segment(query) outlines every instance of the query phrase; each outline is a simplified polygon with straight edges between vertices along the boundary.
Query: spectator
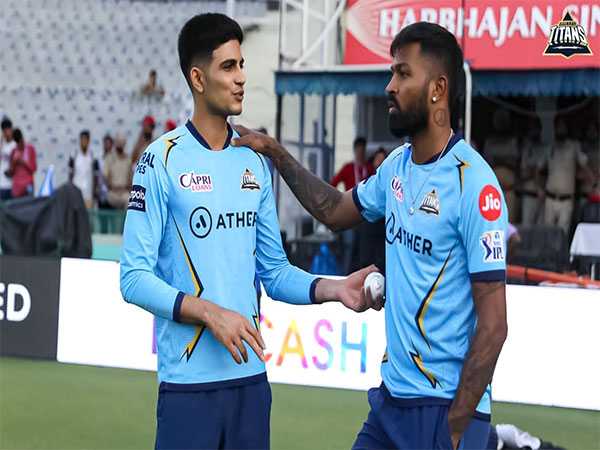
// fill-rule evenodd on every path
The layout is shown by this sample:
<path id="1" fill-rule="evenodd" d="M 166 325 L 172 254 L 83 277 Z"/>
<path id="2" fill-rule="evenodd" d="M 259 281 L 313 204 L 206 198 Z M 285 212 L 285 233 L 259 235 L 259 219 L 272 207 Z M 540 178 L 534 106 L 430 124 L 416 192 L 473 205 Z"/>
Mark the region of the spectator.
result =
<path id="1" fill-rule="evenodd" d="M 87 209 L 92 208 L 94 199 L 94 192 L 96 192 L 96 177 L 98 170 L 98 162 L 93 157 L 89 148 L 90 138 L 90 134 L 88 130 L 83 130 L 80 134 L 80 148 L 76 155 L 71 157 L 69 161 L 69 179 L 75 186 L 79 188 L 82 194 Z"/>
<path id="2" fill-rule="evenodd" d="M 357 137 L 353 142 L 354 160 L 345 164 L 337 174 L 331 179 L 331 184 L 336 187 L 342 182 L 345 190 L 350 190 L 357 184 L 374 173 L 373 167 L 366 160 L 366 139 L 363 137 Z M 357 248 L 358 242 L 355 242 L 356 236 L 355 230 L 349 229 L 342 232 L 343 252 L 343 266 L 344 274 L 349 273 L 353 266 L 352 262 L 357 260 L 353 257 L 357 252 Z"/>
<path id="3" fill-rule="evenodd" d="M 9 175 L 10 171 L 10 162 L 12 153 L 16 145 L 13 138 L 13 133 L 12 122 L 6 117 L 4 117 L 1 123 L 2 136 L 0 142 L 0 201 L 11 199 L 12 185 L 12 181 Z"/>
<path id="4" fill-rule="evenodd" d="M 545 148 L 541 141 L 541 124 L 539 118 L 536 118 L 530 122 L 529 133 L 525 138 L 521 147 L 520 178 L 522 180 L 520 189 L 521 201 L 521 223 L 524 225 L 532 225 L 538 223 L 542 217 L 543 202 L 539 201 L 536 182 L 536 173 L 540 160 L 542 160 L 546 152 Z"/>
<path id="5" fill-rule="evenodd" d="M 108 188 L 108 202 L 111 207 L 117 209 L 124 209 L 127 204 L 131 187 L 129 182 L 131 173 L 130 159 L 125 152 L 126 140 L 124 136 L 116 135 L 115 144 L 116 153 L 105 168 L 105 176 Z"/>
<path id="6" fill-rule="evenodd" d="M 149 73 L 148 79 L 142 86 L 140 92 L 142 96 L 151 97 L 155 98 L 160 99 L 164 96 L 165 92 L 163 87 L 157 83 L 157 74 L 156 70 L 152 69 Z"/>
<path id="7" fill-rule="evenodd" d="M 589 160 L 587 166 L 591 172 L 591 176 L 586 177 L 584 172 L 580 171 L 580 177 L 582 181 L 581 187 L 582 197 L 581 207 L 598 188 L 600 184 L 600 144 L 598 124 L 591 120 L 585 131 L 585 135 L 582 144 L 582 150 Z"/>
<path id="8" fill-rule="evenodd" d="M 506 248 L 507 254 L 505 255 L 507 259 L 511 256 L 520 244 L 522 240 L 518 230 L 514 225 L 509 222 L 508 224 L 508 228 L 506 236 Z"/>
<path id="9" fill-rule="evenodd" d="M 356 247 L 358 250 L 358 257 L 352 259 L 356 262 L 352 267 L 365 267 L 371 264 L 375 264 L 385 274 L 385 218 L 373 223 L 365 221 L 357 227 Z M 374 170 L 377 170 L 388 155 L 384 148 L 380 147 L 370 158 Z"/>
<path id="10" fill-rule="evenodd" d="M 354 160 L 345 164 L 335 176 L 331 179 L 331 184 L 336 187 L 342 182 L 345 190 L 349 190 L 363 180 L 367 178 L 374 173 L 373 167 L 370 163 L 366 161 L 366 139 L 363 137 L 357 137 L 354 141 L 353 146 L 354 156 Z"/>
<path id="11" fill-rule="evenodd" d="M 108 159 L 112 158 L 114 155 L 113 151 L 114 141 L 112 137 L 108 132 L 103 138 L 103 151 L 102 160 L 103 168 L 106 163 L 107 163 Z"/>
<path id="12" fill-rule="evenodd" d="M 557 117 L 554 124 L 555 134 L 555 140 L 549 151 L 539 164 L 538 171 L 538 183 L 540 187 L 539 196 L 545 199 L 544 224 L 549 225 L 558 225 L 569 235 L 574 204 L 576 173 L 578 166 L 583 172 L 585 177 L 592 176 L 586 165 L 589 158 L 582 152 L 580 143 L 568 138 L 568 129 L 565 120 L 561 117 Z M 545 184 L 541 181 L 544 173 L 547 173 Z"/>
<path id="13" fill-rule="evenodd" d="M 10 176 L 12 177 L 12 198 L 24 197 L 33 195 L 34 191 L 34 175 L 37 169 L 35 148 L 30 144 L 25 142 L 22 132 L 18 128 L 13 131 L 13 137 L 16 145 L 11 154 Z"/>
<path id="14" fill-rule="evenodd" d="M 509 221 L 516 223 L 518 211 L 517 198 L 514 190 L 517 179 L 517 172 L 519 157 L 518 150 L 519 152 L 517 137 L 512 133 L 510 113 L 507 110 L 499 109 L 494 112 L 493 121 L 494 133 L 485 140 L 483 150 L 486 159 L 494 171 L 505 194 L 505 198 L 509 214 Z"/>
<path id="15" fill-rule="evenodd" d="M 379 147 L 379 149 L 372 155 L 371 159 L 371 163 L 373 167 L 373 170 L 376 171 L 387 157 L 387 152 L 383 147 Z"/>
<path id="16" fill-rule="evenodd" d="M 107 202 L 108 189 L 104 175 L 105 170 L 110 161 L 114 156 L 113 148 L 114 144 L 114 140 L 108 132 L 103 138 L 103 153 L 102 158 L 99 162 L 98 181 L 97 186 L 98 190 L 97 194 L 98 202 L 98 207 L 101 209 L 109 209 L 110 207 Z"/>
<path id="17" fill-rule="evenodd" d="M 171 119 L 167 119 L 165 123 L 165 132 L 168 132 L 173 130 L 178 127 L 176 123 L 175 120 Z"/>
<path id="18" fill-rule="evenodd" d="M 148 115 L 143 118 L 142 124 L 142 129 L 139 136 L 137 141 L 133 148 L 131 160 L 131 177 L 135 169 L 138 161 L 141 155 L 145 150 L 149 144 L 153 141 L 153 133 L 155 126 L 155 121 L 154 117 Z"/>

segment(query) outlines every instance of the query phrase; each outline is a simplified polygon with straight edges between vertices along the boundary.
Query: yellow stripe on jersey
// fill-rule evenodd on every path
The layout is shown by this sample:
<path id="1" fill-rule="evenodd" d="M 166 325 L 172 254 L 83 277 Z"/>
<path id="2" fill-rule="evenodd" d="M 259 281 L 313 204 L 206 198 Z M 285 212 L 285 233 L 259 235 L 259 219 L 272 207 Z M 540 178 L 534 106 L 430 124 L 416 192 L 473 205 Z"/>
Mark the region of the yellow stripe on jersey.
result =
<path id="1" fill-rule="evenodd" d="M 192 280 L 195 290 L 195 296 L 199 298 L 204 289 L 201 281 L 194 267 L 190 256 L 179 229 L 176 224 L 175 225 L 184 254 L 185 258 Z M 187 361 L 189 361 L 206 327 L 202 325 L 197 325 L 195 328 L 195 334 L 192 340 L 187 345 L 181 357 L 182 360 L 185 356 Z"/>
<path id="2" fill-rule="evenodd" d="M 169 139 L 164 139 L 165 147 L 165 168 L 167 165 L 168 160 L 171 150 L 177 145 L 177 141 L 182 135 Z"/>
<path id="3" fill-rule="evenodd" d="M 461 160 L 455 155 L 454 156 L 455 158 L 458 162 L 457 166 L 456 166 L 459 172 L 459 177 L 461 194 L 462 194 L 464 183 L 464 173 L 465 169 L 467 169 L 471 167 L 469 163 Z"/>
<path id="4" fill-rule="evenodd" d="M 419 353 L 409 352 L 410 355 L 413 362 L 418 369 L 427 379 L 431 385 L 435 389 L 438 385 L 442 386 L 441 385 L 435 376 L 435 375 L 426 369 L 423 363 L 421 355 Z"/>
<path id="5" fill-rule="evenodd" d="M 436 292 L 441 282 L 446 268 L 451 257 L 452 251 L 454 249 L 451 249 L 444 263 L 433 284 L 424 299 L 423 299 L 415 317 L 415 321 L 421 335 L 424 339 L 430 349 L 432 348 L 427 337 L 424 325 L 424 320 L 425 316 L 430 304 L 433 299 Z"/>

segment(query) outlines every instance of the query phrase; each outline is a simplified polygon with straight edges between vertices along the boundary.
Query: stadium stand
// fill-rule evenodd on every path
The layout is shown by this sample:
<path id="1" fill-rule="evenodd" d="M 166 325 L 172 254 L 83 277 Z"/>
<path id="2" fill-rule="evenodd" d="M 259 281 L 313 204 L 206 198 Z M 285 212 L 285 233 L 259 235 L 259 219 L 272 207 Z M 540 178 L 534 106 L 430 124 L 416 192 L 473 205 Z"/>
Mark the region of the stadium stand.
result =
<path id="1" fill-rule="evenodd" d="M 178 1 L 175 5 L 163 2 L 97 0 L 4 0 L 0 9 L 0 72 L 2 76 L 0 83 L 0 115 L 11 117 L 15 125 L 25 130 L 25 135 L 37 148 L 39 169 L 36 175 L 36 187 L 40 184 L 46 170 L 52 163 L 55 167 L 55 185 L 67 180 L 67 160 L 77 148 L 79 130 L 86 128 L 91 131 L 93 154 L 100 157 L 102 136 L 108 131 L 120 131 L 127 135 L 129 146 L 137 139 L 141 118 L 150 113 L 158 120 L 156 135 L 164 130 L 164 123 L 168 118 L 184 119 L 191 111 L 185 81 L 181 75 L 176 51 L 177 31 L 191 15 L 207 11 L 225 12 L 225 1 Z M 266 12 L 266 1 L 237 1 L 236 14 L 245 28 L 257 23 Z M 159 82 L 167 93 L 161 101 L 141 97 L 138 92 L 150 69 L 157 69 Z"/>

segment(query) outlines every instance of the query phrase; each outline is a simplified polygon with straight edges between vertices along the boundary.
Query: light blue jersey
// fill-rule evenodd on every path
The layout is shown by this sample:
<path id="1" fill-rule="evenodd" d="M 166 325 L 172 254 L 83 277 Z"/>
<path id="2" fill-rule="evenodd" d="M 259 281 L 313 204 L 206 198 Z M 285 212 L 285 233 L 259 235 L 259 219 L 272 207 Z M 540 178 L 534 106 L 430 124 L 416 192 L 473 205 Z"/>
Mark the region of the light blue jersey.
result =
<path id="1" fill-rule="evenodd" d="M 262 156 L 247 148 L 233 148 L 228 144 L 234 133 L 231 128 L 222 151 L 212 151 L 192 123 L 188 122 L 154 141 L 141 156 L 134 175 L 124 232 L 121 260 L 121 289 L 124 299 L 156 315 L 158 354 L 158 377 L 161 382 L 195 384 L 248 379 L 265 372 L 264 365 L 247 345 L 249 362 L 238 365 L 224 346 L 204 327 L 180 323 L 180 310 L 184 293 L 200 297 L 241 314 L 258 328 L 260 311 L 255 284 L 256 273 L 272 298 L 296 304 L 309 304 L 314 293 L 315 277 L 290 265 L 283 251 L 272 189 L 270 172 Z"/>
<path id="2" fill-rule="evenodd" d="M 376 174 L 354 188 L 354 199 L 362 214 L 370 222 L 386 217 L 386 303 L 385 307 L 387 350 L 381 369 L 383 381 L 393 396 L 422 404 L 438 404 L 451 401 L 455 396 L 464 362 L 477 324 L 470 281 L 505 281 L 505 245 L 504 236 L 507 225 L 506 206 L 497 180 L 492 170 L 478 153 L 463 140 L 454 135 L 441 158 L 419 165 L 412 161 L 410 143 L 400 147 L 390 154 Z M 477 412 L 490 414 L 491 390 L 489 386 L 478 405 Z"/>

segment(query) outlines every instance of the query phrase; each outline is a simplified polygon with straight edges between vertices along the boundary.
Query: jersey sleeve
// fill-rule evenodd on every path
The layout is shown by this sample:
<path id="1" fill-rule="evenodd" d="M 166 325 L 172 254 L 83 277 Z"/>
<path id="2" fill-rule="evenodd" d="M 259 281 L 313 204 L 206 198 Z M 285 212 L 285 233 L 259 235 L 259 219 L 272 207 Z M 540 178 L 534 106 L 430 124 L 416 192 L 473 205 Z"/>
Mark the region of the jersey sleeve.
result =
<path id="1" fill-rule="evenodd" d="M 155 273 L 160 245 L 167 220 L 168 210 L 168 180 L 166 170 L 160 158 L 156 157 L 154 167 L 145 164 L 143 172 L 137 171 L 134 176 L 128 204 L 128 210 L 124 228 L 120 270 L 120 288 L 125 301 L 135 304 L 157 316 L 179 322 L 179 313 L 184 295 L 161 279 Z"/>
<path id="2" fill-rule="evenodd" d="M 319 278 L 291 265 L 288 260 L 282 246 L 280 230 L 272 188 L 271 177 L 264 160 L 260 157 L 264 169 L 263 186 L 261 186 L 261 196 L 256 227 L 256 245 L 257 273 L 260 280 L 263 284 L 268 295 L 275 300 L 296 304 L 309 304 L 314 302 L 314 291 Z"/>
<path id="3" fill-rule="evenodd" d="M 492 170 L 486 165 L 479 170 L 475 167 L 471 167 L 472 173 L 466 173 L 460 207 L 459 232 L 467 253 L 467 263 L 471 281 L 504 281 L 506 277 L 506 240 L 508 231 L 507 208 L 500 186 Z"/>
<path id="4" fill-rule="evenodd" d="M 388 156 L 374 174 L 354 187 L 352 193 L 354 202 L 364 219 L 370 222 L 375 222 L 385 216 L 386 198 L 386 188 L 391 182 L 390 172 L 392 163 L 397 157 L 401 155 L 401 150 L 397 149 Z"/>

